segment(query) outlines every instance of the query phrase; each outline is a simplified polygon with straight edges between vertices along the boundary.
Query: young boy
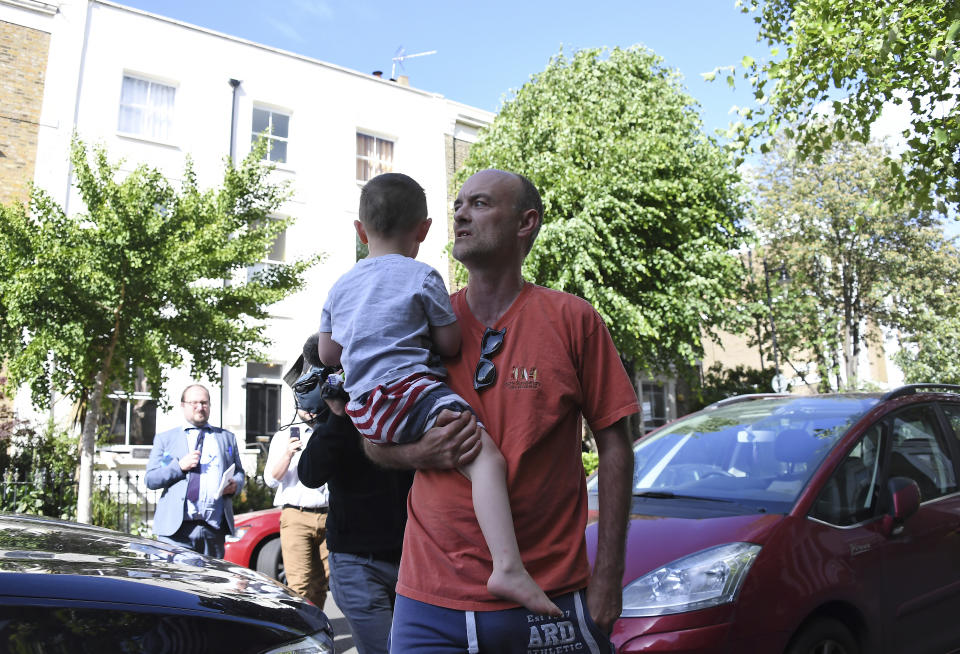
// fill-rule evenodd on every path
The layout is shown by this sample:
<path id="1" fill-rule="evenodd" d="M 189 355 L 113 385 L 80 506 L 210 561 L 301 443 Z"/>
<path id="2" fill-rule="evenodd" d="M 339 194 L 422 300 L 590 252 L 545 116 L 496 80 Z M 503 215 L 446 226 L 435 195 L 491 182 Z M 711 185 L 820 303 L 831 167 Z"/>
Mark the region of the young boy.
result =
<path id="1" fill-rule="evenodd" d="M 362 189 L 356 230 L 361 241 L 369 246 L 369 255 L 334 283 L 323 309 L 320 328 L 319 355 L 326 366 L 342 366 L 346 375 L 345 388 L 351 398 L 346 411 L 362 435 L 379 444 L 417 441 L 432 426 L 441 410 L 470 411 L 470 407 L 442 381 L 447 375 L 439 356 L 454 356 L 460 349 L 460 331 L 444 283 L 435 269 L 414 259 L 432 223 L 427 216 L 425 192 L 412 178 L 395 172 L 375 176 Z M 493 571 L 486 586 L 493 595 L 516 602 L 539 614 L 560 616 L 560 611 L 528 574 L 521 560 L 512 521 L 503 456 L 480 424 L 482 447 L 479 457 L 459 471 L 471 481 L 474 510 L 493 562 Z M 499 343 L 493 343 L 487 356 L 492 356 Z"/>

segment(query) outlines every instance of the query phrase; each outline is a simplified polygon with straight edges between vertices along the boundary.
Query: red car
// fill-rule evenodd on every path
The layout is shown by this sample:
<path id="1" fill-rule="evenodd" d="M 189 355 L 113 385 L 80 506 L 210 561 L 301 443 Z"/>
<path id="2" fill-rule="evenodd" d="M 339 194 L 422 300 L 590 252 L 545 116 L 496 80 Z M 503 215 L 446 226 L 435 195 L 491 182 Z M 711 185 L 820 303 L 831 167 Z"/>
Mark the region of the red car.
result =
<path id="1" fill-rule="evenodd" d="M 286 584 L 279 535 L 281 507 L 275 507 L 268 509 L 235 515 L 235 535 L 226 537 L 224 559 L 233 563 L 256 570 Z"/>
<path id="2" fill-rule="evenodd" d="M 914 385 L 887 393 L 739 398 L 723 401 L 654 431 L 636 443 L 632 516 L 628 535 L 622 617 L 614 624 L 613 637 L 618 652 L 842 654 L 942 654 L 960 649 L 960 387 Z M 587 529 L 590 556 L 595 555 L 596 523 Z M 596 505 L 596 479 L 588 487 Z"/>

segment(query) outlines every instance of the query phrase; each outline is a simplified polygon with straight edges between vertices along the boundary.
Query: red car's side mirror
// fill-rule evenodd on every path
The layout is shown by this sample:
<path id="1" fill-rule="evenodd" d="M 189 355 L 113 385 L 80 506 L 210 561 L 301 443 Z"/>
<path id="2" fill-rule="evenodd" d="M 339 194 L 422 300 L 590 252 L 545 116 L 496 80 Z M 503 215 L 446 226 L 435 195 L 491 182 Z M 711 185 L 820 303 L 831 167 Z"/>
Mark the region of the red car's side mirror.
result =
<path id="1" fill-rule="evenodd" d="M 914 480 L 904 477 L 893 477 L 888 482 L 887 487 L 889 499 L 889 511 L 883 518 L 884 532 L 888 535 L 897 535 L 902 531 L 904 522 L 918 510 L 920 505 L 920 492 L 918 484 Z"/>

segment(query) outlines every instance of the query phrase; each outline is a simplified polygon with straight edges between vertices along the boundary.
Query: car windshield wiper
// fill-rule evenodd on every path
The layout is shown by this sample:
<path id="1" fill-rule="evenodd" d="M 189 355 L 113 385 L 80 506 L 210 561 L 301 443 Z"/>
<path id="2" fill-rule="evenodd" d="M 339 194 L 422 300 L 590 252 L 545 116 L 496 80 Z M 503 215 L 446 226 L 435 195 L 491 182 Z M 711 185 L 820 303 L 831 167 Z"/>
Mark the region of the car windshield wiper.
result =
<path id="1" fill-rule="evenodd" d="M 644 497 L 660 499 L 689 499 L 729 503 L 734 503 L 733 500 L 718 498 L 706 497 L 682 494 L 678 494 L 668 491 L 659 491 L 646 490 L 634 492 L 633 495 L 637 497 Z"/>
<path id="2" fill-rule="evenodd" d="M 679 494 L 668 491 L 663 491 L 643 490 L 643 491 L 634 491 L 633 496 L 638 497 L 658 499 L 683 499 L 730 504 L 743 508 L 758 512 L 765 513 L 766 509 L 762 507 L 754 507 L 745 505 L 730 499 Z"/>

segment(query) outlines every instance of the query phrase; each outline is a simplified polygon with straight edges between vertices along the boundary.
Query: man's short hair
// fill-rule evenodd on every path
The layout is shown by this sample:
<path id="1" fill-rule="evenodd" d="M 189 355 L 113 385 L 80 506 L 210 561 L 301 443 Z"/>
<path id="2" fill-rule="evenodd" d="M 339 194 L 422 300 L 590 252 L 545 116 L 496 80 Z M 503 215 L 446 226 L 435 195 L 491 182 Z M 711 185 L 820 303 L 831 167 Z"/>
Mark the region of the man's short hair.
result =
<path id="1" fill-rule="evenodd" d="M 516 209 L 520 214 L 530 209 L 536 210 L 538 215 L 538 223 L 527 245 L 526 253 L 529 253 L 543 223 L 544 211 L 544 207 L 541 195 L 535 185 L 524 175 L 517 173 L 511 173 L 520 181 L 521 187 L 516 200 Z"/>
<path id="2" fill-rule="evenodd" d="M 198 383 L 194 383 L 189 385 L 183 390 L 181 395 L 180 402 L 183 403 L 185 399 L 186 394 L 190 389 L 195 388 L 200 388 L 204 390 L 207 394 L 209 399 L 210 395 L 209 390 L 203 385 Z"/>
<path id="3" fill-rule="evenodd" d="M 424 189 L 409 176 L 399 173 L 385 173 L 375 177 L 367 182 L 361 191 L 359 207 L 359 219 L 366 229 L 382 236 L 389 236 L 415 229 L 427 216 L 427 205 Z"/>
<path id="4" fill-rule="evenodd" d="M 302 355 L 303 353 L 303 368 L 301 372 L 305 372 L 308 366 L 319 368 L 323 368 L 318 349 L 319 333 L 315 332 L 308 337 L 303 346 Z"/>

